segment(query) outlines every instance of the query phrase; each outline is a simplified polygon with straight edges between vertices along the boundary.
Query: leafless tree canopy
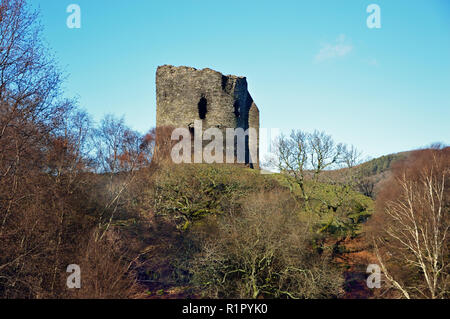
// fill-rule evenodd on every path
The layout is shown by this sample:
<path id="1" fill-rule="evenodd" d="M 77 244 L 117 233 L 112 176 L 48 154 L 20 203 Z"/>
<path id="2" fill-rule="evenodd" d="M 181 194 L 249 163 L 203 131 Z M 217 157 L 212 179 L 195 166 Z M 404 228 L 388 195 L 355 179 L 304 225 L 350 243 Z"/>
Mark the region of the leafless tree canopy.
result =
<path id="1" fill-rule="evenodd" d="M 450 148 L 417 151 L 407 160 L 398 163 L 393 176 L 386 184 L 380 196 L 377 200 L 379 208 L 376 218 L 371 222 L 377 230 L 376 223 L 380 224 L 383 229 L 378 229 L 373 236 L 376 254 L 388 282 L 406 298 L 448 298 L 449 270 L 448 254 L 449 234 L 449 198 Z"/>
<path id="2" fill-rule="evenodd" d="M 342 293 L 342 276 L 338 269 L 331 263 L 330 256 L 326 254 L 319 255 L 311 246 L 313 242 L 307 224 L 300 221 L 288 194 L 276 193 L 267 194 L 261 193 L 246 204 L 241 214 L 233 214 L 213 227 L 213 235 L 206 238 L 203 242 L 201 251 L 192 262 L 191 270 L 194 275 L 194 280 L 201 288 L 205 296 L 216 298 L 256 298 L 260 297 L 273 298 L 332 298 L 338 296 Z"/>
<path id="3" fill-rule="evenodd" d="M 341 296 L 343 291 L 343 271 L 334 262 L 339 241 L 359 236 L 361 224 L 372 214 L 372 200 L 352 190 L 354 168 L 358 166 L 361 153 L 354 147 L 336 143 L 329 135 L 318 131 L 311 133 L 296 131 L 277 140 L 274 165 L 284 174 L 268 177 L 257 171 L 231 165 L 175 165 L 170 160 L 170 152 L 175 142 L 170 139 L 172 127 L 159 127 L 144 135 L 128 127 L 123 119 L 108 115 L 98 124 L 71 99 L 64 98 L 60 86 L 63 77 L 42 40 L 39 17 L 24 0 L 2 0 L 0 6 L 0 298 L 136 298 L 155 285 L 155 279 L 164 278 L 163 283 L 188 285 L 198 296 L 240 298 L 328 298 Z M 403 297 L 448 298 L 449 162 L 449 148 L 437 146 L 431 149 L 419 151 L 398 165 L 377 199 L 378 210 L 367 230 L 387 282 Z M 72 263 L 82 267 L 82 290 L 68 290 L 66 267 Z M 372 192 L 370 183 L 365 191 Z"/>
<path id="4" fill-rule="evenodd" d="M 99 129 L 95 131 L 91 118 L 83 111 L 76 108 L 74 101 L 62 98 L 60 86 L 62 77 L 50 53 L 42 43 L 38 14 L 32 11 L 24 0 L 2 0 L 0 7 L 0 297 L 41 298 L 67 297 L 68 291 L 65 287 L 65 270 L 68 264 L 79 263 L 93 272 L 99 267 L 108 273 L 108 268 L 120 275 L 114 285 L 124 287 L 116 296 L 109 280 L 86 273 L 98 281 L 85 291 L 92 297 L 104 297 L 106 293 L 94 289 L 95 285 L 103 285 L 110 290 L 108 296 L 124 297 L 135 294 L 134 286 L 128 277 L 132 275 L 132 269 L 128 265 L 136 251 L 126 252 L 114 249 L 111 238 L 113 231 L 111 225 L 135 197 L 131 190 L 133 174 L 129 174 L 127 178 L 113 177 L 109 179 L 92 173 L 100 171 L 99 164 L 94 153 L 98 153 L 104 171 L 113 173 L 134 171 L 148 164 L 152 151 L 152 135 L 145 138 L 111 117 L 106 117 Z M 83 259 L 84 251 L 97 252 L 103 256 L 96 265 L 92 264 L 94 257 L 90 255 Z M 126 193 L 130 196 L 125 201 L 122 196 Z"/>
<path id="5" fill-rule="evenodd" d="M 317 182 L 322 172 L 328 169 L 343 167 L 345 165 L 350 168 L 359 163 L 361 154 L 354 146 L 348 146 L 340 143 L 336 144 L 330 135 L 328 135 L 324 132 L 316 131 L 309 133 L 298 130 L 293 130 L 289 136 L 282 135 L 275 141 L 275 152 L 274 157 L 270 159 L 269 164 L 283 172 L 293 175 L 302 192 L 303 198 L 307 201 L 309 197 L 305 188 L 305 181 L 309 179 Z"/>

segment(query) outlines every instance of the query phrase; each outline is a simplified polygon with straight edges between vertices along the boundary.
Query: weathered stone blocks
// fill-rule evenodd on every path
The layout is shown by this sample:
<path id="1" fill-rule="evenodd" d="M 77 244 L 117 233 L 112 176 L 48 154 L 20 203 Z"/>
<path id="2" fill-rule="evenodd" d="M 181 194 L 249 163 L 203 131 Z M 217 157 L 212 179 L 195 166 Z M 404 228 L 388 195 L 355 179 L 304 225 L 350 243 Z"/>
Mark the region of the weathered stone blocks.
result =
<path id="1" fill-rule="evenodd" d="M 225 75 L 208 68 L 200 70 L 184 66 L 176 67 L 169 64 L 158 67 L 156 74 L 157 120 L 157 127 L 181 127 L 192 128 L 195 120 L 201 120 L 203 130 L 212 127 L 216 127 L 222 130 L 225 136 L 225 128 L 242 128 L 246 130 L 250 127 L 256 128 L 257 136 L 250 138 L 246 144 L 246 154 L 250 153 L 248 147 L 253 142 L 258 148 L 259 136 L 259 111 L 247 89 L 247 83 L 246 78 L 232 75 Z M 253 167 L 258 167 L 259 159 L 253 160 Z M 248 164 L 249 154 L 245 159 Z"/>

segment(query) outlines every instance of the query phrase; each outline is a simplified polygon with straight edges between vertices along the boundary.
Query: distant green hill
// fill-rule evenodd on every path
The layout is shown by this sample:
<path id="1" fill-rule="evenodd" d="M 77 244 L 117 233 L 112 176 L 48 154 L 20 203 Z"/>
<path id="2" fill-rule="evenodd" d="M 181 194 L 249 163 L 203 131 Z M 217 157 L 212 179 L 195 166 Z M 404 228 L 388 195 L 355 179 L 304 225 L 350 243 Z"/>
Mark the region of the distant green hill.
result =
<path id="1" fill-rule="evenodd" d="M 404 158 L 408 156 L 410 152 L 402 152 L 398 153 L 386 155 L 370 160 L 361 164 L 355 168 L 359 170 L 364 176 L 370 176 L 377 175 L 390 170 L 392 164 L 397 160 Z"/>
<path id="2" fill-rule="evenodd" d="M 409 152 L 402 152 L 383 156 L 369 160 L 354 167 L 341 169 L 324 171 L 322 174 L 322 181 L 328 183 L 341 183 L 346 184 L 350 182 L 353 184 L 353 188 L 368 197 L 375 198 L 381 184 L 389 175 L 391 167 L 396 161 L 406 157 L 412 152 L 408 151 Z"/>

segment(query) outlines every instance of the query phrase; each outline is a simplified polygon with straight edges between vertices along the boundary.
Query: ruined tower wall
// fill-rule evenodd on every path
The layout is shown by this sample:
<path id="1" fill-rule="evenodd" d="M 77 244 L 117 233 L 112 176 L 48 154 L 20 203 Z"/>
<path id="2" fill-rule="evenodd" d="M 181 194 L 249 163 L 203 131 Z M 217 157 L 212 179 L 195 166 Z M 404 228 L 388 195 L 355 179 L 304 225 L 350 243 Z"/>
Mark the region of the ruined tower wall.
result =
<path id="1" fill-rule="evenodd" d="M 174 127 L 193 127 L 194 120 L 201 120 L 203 130 L 212 127 L 217 127 L 225 132 L 225 128 L 239 128 L 248 129 L 249 125 L 257 129 L 259 136 L 259 112 L 248 91 L 246 78 L 230 75 L 225 75 L 208 68 L 200 70 L 190 67 L 183 66 L 177 67 L 168 65 L 158 67 L 156 74 L 157 120 L 157 127 L 169 126 Z M 258 143 L 258 136 L 255 141 L 251 140 L 247 143 Z M 252 107 L 252 119 L 248 117 Z M 246 152 L 248 154 L 248 144 Z"/>
<path id="2" fill-rule="evenodd" d="M 255 128 L 257 133 L 255 140 L 250 139 L 250 143 L 255 143 L 256 145 L 256 158 L 257 156 L 254 166 L 255 168 L 259 168 L 259 134 L 260 124 L 259 111 L 255 103 L 252 103 L 252 104 L 249 111 L 249 127 L 251 128 Z"/>

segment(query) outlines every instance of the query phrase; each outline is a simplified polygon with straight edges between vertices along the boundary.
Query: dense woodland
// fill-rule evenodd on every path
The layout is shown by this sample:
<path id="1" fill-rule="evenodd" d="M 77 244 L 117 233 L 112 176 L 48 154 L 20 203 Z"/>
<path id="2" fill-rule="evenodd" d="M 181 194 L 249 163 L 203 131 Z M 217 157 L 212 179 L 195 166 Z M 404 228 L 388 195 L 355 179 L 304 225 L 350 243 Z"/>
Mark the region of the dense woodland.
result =
<path id="1" fill-rule="evenodd" d="M 360 152 L 351 146 L 337 143 L 327 133 L 294 131 L 288 136 L 280 136 L 275 146 L 276 152 L 267 165 L 277 168 L 278 174 L 266 174 L 238 165 L 201 164 L 173 164 L 168 157 L 171 143 L 168 139 L 169 128 L 154 129 L 143 135 L 130 129 L 122 119 L 109 115 L 97 124 L 72 100 L 63 97 L 61 86 L 63 77 L 51 53 L 43 44 L 38 14 L 30 9 L 25 0 L 1 0 L 0 12 L 0 298 L 374 298 L 449 298 L 449 190 L 450 148 L 443 145 L 383 157 L 361 163 Z M 378 264 L 383 272 L 381 288 L 370 289 L 365 285 L 367 264 Z M 81 267 L 82 288 L 68 289 L 66 267 L 75 263 Z"/>

